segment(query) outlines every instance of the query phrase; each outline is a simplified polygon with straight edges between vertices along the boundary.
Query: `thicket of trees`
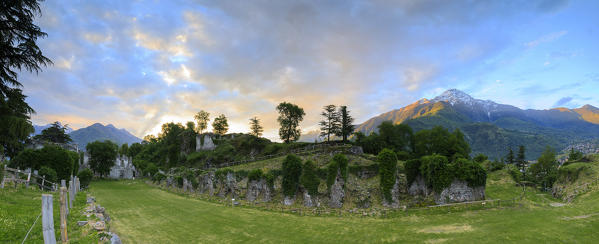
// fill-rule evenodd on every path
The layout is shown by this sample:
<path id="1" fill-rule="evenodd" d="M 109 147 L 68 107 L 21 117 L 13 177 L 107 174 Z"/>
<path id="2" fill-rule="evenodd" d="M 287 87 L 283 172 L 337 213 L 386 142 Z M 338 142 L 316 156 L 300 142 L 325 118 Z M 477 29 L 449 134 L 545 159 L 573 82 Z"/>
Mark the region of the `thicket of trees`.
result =
<path id="1" fill-rule="evenodd" d="M 97 141 L 90 143 L 86 144 L 86 151 L 90 156 L 89 161 L 89 165 L 92 171 L 97 174 L 101 176 L 106 176 L 110 173 L 110 168 L 115 165 L 115 161 L 117 157 L 119 149 L 118 145 L 108 140 L 104 141 Z"/>

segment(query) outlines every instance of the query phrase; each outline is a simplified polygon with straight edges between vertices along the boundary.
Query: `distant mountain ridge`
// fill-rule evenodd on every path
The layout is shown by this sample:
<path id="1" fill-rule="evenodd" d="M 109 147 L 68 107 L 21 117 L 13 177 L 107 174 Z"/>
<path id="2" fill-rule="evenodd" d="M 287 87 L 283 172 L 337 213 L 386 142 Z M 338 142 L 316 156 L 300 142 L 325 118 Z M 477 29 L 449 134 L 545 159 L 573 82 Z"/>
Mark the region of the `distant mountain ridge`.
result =
<path id="1" fill-rule="evenodd" d="M 105 126 L 99 123 L 92 124 L 93 125 L 73 131 L 69 134 L 73 140 L 73 142 L 79 145 L 79 148 L 85 149 L 85 147 L 88 143 L 99 140 L 100 141 L 109 140 L 119 145 L 126 143 L 130 144 L 143 141 L 124 129 L 119 129 L 115 127 L 111 124 Z"/>
<path id="2" fill-rule="evenodd" d="M 33 136 L 36 135 L 41 134 L 41 133 L 43 130 L 48 128 L 52 126 L 52 124 L 47 124 L 45 125 L 33 125 L 34 129 L 34 133 L 32 134 Z M 66 132 L 67 134 L 73 131 L 74 130 L 69 127 L 67 127 Z M 59 121 L 58 123 L 62 126 L 63 126 Z"/>
<path id="3" fill-rule="evenodd" d="M 511 105 L 499 104 L 493 101 L 476 99 L 465 93 L 456 89 L 450 89 L 431 100 L 423 99 L 399 109 L 393 110 L 374 117 L 359 125 L 356 130 L 368 134 L 376 131 L 378 125 L 384 121 L 389 120 L 397 124 L 406 122 L 416 130 L 427 129 L 440 125 L 453 130 L 457 128 L 462 130 L 471 144 L 474 153 L 484 153 L 492 157 L 499 158 L 503 156 L 509 147 L 514 148 L 523 143 L 529 149 L 528 158 L 533 159 L 539 156 L 546 146 L 550 146 L 559 151 L 573 143 L 591 140 L 599 140 L 599 109 L 590 105 L 575 109 L 559 108 L 545 110 L 521 109 Z"/>

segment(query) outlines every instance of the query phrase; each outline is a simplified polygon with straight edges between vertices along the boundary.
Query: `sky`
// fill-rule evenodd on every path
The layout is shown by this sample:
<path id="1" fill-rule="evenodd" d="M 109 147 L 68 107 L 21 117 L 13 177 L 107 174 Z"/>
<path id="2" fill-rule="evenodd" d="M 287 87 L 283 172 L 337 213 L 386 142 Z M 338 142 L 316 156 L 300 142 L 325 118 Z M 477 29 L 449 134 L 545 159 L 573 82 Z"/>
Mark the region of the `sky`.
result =
<path id="1" fill-rule="evenodd" d="M 126 129 L 138 137 L 158 133 L 163 122 L 189 122 L 198 111 L 207 110 L 213 118 L 223 113 L 229 120 L 230 132 L 248 132 L 249 118 L 256 116 L 263 122 L 265 138 L 278 139 L 276 105 L 285 100 L 305 109 L 306 116 L 300 125 L 304 131 L 316 131 L 322 107 L 329 104 L 347 105 L 357 123 L 424 98 L 433 98 L 449 88 L 457 88 L 479 99 L 487 99 L 525 109 L 573 108 L 588 104 L 599 107 L 599 1 L 532 0 L 520 1 L 439 1 L 417 0 L 395 1 L 376 0 L 370 1 L 345 0 L 341 1 L 178 1 L 65 0 L 41 2 L 42 16 L 35 21 L 49 36 L 38 41 L 41 51 L 55 63 L 38 73 L 21 72 L 19 78 L 28 102 L 36 111 L 31 122 L 39 125 L 59 121 L 75 129 L 85 127 L 97 122 Z"/>

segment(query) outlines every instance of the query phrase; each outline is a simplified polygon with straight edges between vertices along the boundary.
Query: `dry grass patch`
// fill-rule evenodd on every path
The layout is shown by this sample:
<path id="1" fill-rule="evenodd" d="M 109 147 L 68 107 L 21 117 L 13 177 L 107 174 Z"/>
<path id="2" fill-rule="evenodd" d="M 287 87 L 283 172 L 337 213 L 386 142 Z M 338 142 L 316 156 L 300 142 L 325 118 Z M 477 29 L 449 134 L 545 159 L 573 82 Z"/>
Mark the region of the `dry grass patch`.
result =
<path id="1" fill-rule="evenodd" d="M 473 230 L 473 228 L 469 225 L 442 225 L 440 226 L 433 226 L 418 230 L 419 233 L 456 233 L 469 232 Z"/>

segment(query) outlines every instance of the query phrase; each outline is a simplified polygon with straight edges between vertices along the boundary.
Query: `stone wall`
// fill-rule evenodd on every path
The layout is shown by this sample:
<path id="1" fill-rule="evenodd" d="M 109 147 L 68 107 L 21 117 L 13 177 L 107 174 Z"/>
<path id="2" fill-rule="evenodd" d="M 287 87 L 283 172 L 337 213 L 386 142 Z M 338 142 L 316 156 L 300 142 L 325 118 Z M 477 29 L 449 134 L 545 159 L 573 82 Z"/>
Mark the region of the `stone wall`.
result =
<path id="1" fill-rule="evenodd" d="M 468 186 L 467 181 L 457 180 L 458 179 L 453 180 L 450 186 L 445 188 L 439 193 L 433 191 L 432 188 L 426 185 L 423 177 L 417 176 L 410 186 L 408 190 L 409 194 L 415 196 L 433 197 L 436 204 L 443 204 L 463 202 L 483 200 L 485 199 L 485 186 L 473 187 Z"/>
<path id="2" fill-rule="evenodd" d="M 200 151 L 213 150 L 217 147 L 216 146 L 214 143 L 210 134 L 201 134 L 196 136 L 196 151 Z"/>

